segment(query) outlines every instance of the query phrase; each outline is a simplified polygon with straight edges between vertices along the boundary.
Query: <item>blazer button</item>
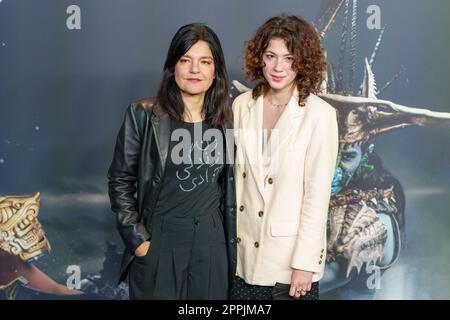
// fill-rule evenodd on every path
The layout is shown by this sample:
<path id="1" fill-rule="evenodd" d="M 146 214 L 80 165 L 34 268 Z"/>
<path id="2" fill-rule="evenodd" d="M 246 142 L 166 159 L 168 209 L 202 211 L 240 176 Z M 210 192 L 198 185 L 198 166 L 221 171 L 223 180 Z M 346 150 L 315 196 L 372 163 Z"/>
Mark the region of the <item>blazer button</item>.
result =
<path id="1" fill-rule="evenodd" d="M 241 242 L 241 238 L 239 237 L 236 238 L 237 243 L 240 243 Z"/>
<path id="2" fill-rule="evenodd" d="M 322 249 L 321 252 L 322 254 L 324 251 L 324 249 Z"/>
<path id="3" fill-rule="evenodd" d="M 246 173 L 244 171 L 242 175 L 244 179 L 245 177 L 246 179 Z"/>
<path id="4" fill-rule="evenodd" d="M 320 258 L 323 258 L 323 255 L 320 255 Z"/>
<path id="5" fill-rule="evenodd" d="M 320 260 L 319 263 L 320 265 L 322 262 L 322 260 Z"/>
<path id="6" fill-rule="evenodd" d="M 271 184 L 273 183 L 273 178 L 269 177 L 271 178 L 268 178 L 268 183 Z"/>
<path id="7" fill-rule="evenodd" d="M 259 217 L 262 217 L 264 213 L 262 212 L 264 211 L 259 211 L 258 214 Z"/>
<path id="8" fill-rule="evenodd" d="M 244 207 L 242 204 L 239 209 L 241 212 L 244 211 Z"/>
<path id="9" fill-rule="evenodd" d="M 258 248 L 259 247 L 259 243 L 257 242 L 254 243 L 255 248 Z"/>

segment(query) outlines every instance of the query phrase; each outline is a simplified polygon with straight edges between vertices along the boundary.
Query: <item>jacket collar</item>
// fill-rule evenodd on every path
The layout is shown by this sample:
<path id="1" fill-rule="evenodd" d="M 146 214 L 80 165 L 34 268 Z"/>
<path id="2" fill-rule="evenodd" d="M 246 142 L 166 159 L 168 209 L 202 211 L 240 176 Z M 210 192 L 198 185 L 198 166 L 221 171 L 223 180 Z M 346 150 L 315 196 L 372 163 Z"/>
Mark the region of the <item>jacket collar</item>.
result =
<path id="1" fill-rule="evenodd" d="M 261 195 L 264 195 L 264 180 L 266 176 L 277 171 L 277 167 L 279 164 L 279 155 L 280 149 L 285 147 L 289 142 L 292 135 L 300 118 L 304 116 L 306 106 L 302 107 L 298 105 L 298 90 L 295 89 L 285 109 L 278 120 L 273 130 L 270 138 L 265 148 L 262 147 L 263 109 L 263 94 L 256 99 L 250 99 L 247 104 L 248 112 L 243 116 L 242 120 L 244 128 L 253 130 L 254 134 L 246 134 L 243 139 L 248 160 L 251 165 L 250 167 L 254 174 Z M 263 163 L 268 164 L 263 166 Z"/>

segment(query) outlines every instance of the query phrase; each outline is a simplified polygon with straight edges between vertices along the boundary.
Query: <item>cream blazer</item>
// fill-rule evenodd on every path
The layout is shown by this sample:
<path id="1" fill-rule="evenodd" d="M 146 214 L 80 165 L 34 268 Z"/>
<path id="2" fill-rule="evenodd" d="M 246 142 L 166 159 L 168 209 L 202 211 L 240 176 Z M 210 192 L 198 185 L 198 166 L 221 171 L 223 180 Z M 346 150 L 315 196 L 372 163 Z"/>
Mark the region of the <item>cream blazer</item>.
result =
<path id="1" fill-rule="evenodd" d="M 305 107 L 298 106 L 298 94 L 296 90 L 273 130 L 267 144 L 263 144 L 263 97 L 253 100 L 251 92 L 243 93 L 235 99 L 233 105 L 236 152 L 237 248 L 237 269 L 236 274 L 250 284 L 273 286 L 276 282 L 291 283 L 292 268 L 313 271 L 313 283 L 323 277 L 326 254 L 326 227 L 332 180 L 334 174 L 338 151 L 338 127 L 335 109 L 312 93 L 307 99 Z"/>

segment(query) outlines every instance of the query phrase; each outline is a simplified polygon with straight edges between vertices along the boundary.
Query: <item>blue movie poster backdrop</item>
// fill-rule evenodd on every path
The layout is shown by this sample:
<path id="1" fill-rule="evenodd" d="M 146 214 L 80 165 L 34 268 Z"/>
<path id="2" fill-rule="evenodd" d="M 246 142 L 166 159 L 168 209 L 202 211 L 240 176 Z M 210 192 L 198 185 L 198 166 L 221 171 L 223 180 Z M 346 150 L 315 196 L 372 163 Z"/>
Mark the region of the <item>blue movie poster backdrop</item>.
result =
<path id="1" fill-rule="evenodd" d="M 112 156 L 115 139 L 126 107 L 132 101 L 154 95 L 160 79 L 163 64 L 171 37 L 180 26 L 192 22 L 207 22 L 218 34 L 222 42 L 234 96 L 251 87 L 242 76 L 243 44 L 268 17 L 284 13 L 300 15 L 312 22 L 321 36 L 329 63 L 328 74 L 322 97 L 339 111 L 341 147 L 333 185 L 328 224 L 328 251 L 325 277 L 321 281 L 321 297 L 328 299 L 449 299 L 450 228 L 450 105 L 449 20 L 450 4 L 447 0 L 421 1 L 391 1 L 343 0 L 215 1 L 199 0 L 145 1 L 141 0 L 51 1 L 0 0 L 0 287 L 1 297 L 10 299 L 73 298 L 93 299 L 98 298 L 128 299 L 126 282 L 117 287 L 117 272 L 123 245 L 115 229 L 115 220 L 109 206 L 106 175 Z M 71 289 L 81 291 L 79 295 L 67 296 Z"/>

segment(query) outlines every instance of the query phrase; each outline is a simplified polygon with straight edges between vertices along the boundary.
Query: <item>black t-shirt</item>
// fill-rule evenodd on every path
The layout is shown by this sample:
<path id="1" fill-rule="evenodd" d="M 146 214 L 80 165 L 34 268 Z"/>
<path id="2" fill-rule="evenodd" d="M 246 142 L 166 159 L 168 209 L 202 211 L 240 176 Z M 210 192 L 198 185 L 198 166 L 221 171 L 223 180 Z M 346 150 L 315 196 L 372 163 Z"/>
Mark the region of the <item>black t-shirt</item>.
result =
<path id="1" fill-rule="evenodd" d="M 218 179 L 224 165 L 224 139 L 222 131 L 218 129 L 210 128 L 206 121 L 191 123 L 184 122 L 171 118 L 171 138 L 169 151 L 167 159 L 164 179 L 155 210 L 154 215 L 161 215 L 173 217 L 193 217 L 203 215 L 218 210 L 220 204 L 221 190 Z"/>

